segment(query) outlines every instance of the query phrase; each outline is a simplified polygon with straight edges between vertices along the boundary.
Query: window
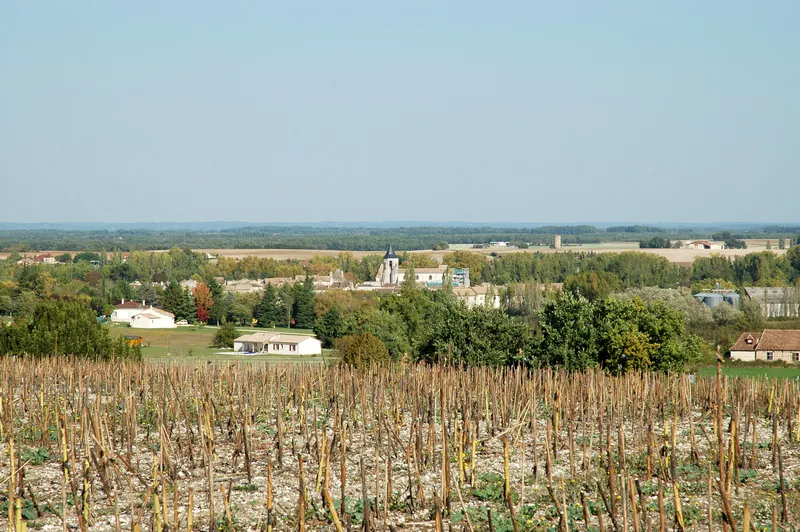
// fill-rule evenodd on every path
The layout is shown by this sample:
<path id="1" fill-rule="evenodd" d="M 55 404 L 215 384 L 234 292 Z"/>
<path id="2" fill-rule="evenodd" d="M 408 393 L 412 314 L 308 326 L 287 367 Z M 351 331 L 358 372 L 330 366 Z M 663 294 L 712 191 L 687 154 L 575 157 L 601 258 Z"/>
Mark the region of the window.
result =
<path id="1" fill-rule="evenodd" d="M 433 279 L 432 275 L 429 275 L 429 280 L 432 280 Z"/>
<path id="2" fill-rule="evenodd" d="M 766 355 L 766 360 L 771 361 L 773 360 L 773 352 L 767 352 Z"/>
<path id="3" fill-rule="evenodd" d="M 800 362 L 800 352 L 796 352 L 794 353 L 793 354 L 793 362 Z"/>
<path id="4" fill-rule="evenodd" d="M 289 345 L 289 351 L 292 352 L 296 352 L 297 348 L 297 346 L 296 344 L 293 344 Z"/>
<path id="5" fill-rule="evenodd" d="M 416 275 L 416 280 L 419 280 L 419 275 Z"/>

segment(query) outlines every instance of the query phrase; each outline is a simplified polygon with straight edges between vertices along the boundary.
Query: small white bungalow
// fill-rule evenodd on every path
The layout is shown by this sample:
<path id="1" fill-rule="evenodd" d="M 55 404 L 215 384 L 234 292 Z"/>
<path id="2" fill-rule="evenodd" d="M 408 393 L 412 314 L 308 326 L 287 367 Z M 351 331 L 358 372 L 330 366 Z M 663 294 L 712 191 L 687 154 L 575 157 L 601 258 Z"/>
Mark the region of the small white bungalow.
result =
<path id="1" fill-rule="evenodd" d="M 234 351 L 245 354 L 248 353 L 263 353 L 267 352 L 270 340 L 278 335 L 278 333 L 268 332 L 258 332 L 252 334 L 244 335 L 239 337 L 234 340 Z"/>
<path id="2" fill-rule="evenodd" d="M 321 355 L 321 342 L 313 336 L 296 334 L 285 334 L 269 332 L 258 332 L 236 338 L 234 342 L 234 351 L 244 354 L 275 354 L 298 355 Z"/>
<path id="3" fill-rule="evenodd" d="M 130 320 L 130 327 L 135 328 L 162 329 L 177 328 L 173 314 L 168 312 L 151 306 L 145 310 L 133 316 Z"/>
<path id="4" fill-rule="evenodd" d="M 321 341 L 312 336 L 288 334 L 280 334 L 270 340 L 269 345 L 269 353 L 276 354 L 307 355 L 317 355 L 321 354 Z"/>

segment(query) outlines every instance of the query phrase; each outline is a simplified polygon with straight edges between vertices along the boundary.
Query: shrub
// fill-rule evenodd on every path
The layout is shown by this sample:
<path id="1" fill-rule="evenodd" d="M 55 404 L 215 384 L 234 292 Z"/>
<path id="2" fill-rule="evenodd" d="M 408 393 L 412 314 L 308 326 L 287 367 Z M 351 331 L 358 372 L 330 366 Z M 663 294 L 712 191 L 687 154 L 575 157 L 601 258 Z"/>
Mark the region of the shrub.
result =
<path id="1" fill-rule="evenodd" d="M 234 341 L 239 335 L 238 331 L 233 323 L 226 322 L 222 324 L 216 332 L 212 342 L 212 347 L 228 348 L 232 348 L 234 344 Z"/>
<path id="2" fill-rule="evenodd" d="M 384 363 L 390 360 L 389 352 L 386 346 L 379 338 L 368 332 L 360 334 L 348 335 L 341 338 L 336 341 L 336 350 L 340 358 L 342 363 L 350 366 L 359 367 L 367 366 L 373 362 Z"/>

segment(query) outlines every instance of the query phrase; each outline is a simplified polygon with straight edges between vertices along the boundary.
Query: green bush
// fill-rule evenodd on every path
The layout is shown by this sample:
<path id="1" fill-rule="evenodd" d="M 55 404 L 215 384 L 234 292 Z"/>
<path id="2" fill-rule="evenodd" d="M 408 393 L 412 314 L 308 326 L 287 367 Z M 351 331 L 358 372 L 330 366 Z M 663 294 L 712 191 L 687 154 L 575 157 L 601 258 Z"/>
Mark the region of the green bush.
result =
<path id="1" fill-rule="evenodd" d="M 227 348 L 232 348 L 234 345 L 234 341 L 240 334 L 233 323 L 226 322 L 222 324 L 216 332 L 212 341 L 212 347 Z"/>
<path id="2" fill-rule="evenodd" d="M 368 332 L 360 334 L 348 335 L 341 338 L 336 341 L 336 350 L 342 363 L 350 366 L 359 367 L 367 366 L 373 362 L 380 363 L 387 363 L 390 359 L 389 352 L 385 344 L 376 336 Z"/>

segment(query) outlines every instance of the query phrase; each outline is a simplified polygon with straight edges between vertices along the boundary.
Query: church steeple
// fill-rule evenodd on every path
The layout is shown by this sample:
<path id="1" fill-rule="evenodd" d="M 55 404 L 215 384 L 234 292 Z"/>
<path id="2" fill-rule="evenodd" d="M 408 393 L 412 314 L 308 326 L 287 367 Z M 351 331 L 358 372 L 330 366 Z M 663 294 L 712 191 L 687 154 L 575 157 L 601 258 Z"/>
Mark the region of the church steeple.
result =
<path id="1" fill-rule="evenodd" d="M 383 260 L 390 259 L 394 259 L 398 258 L 398 257 L 393 250 L 393 248 L 391 244 L 390 244 L 386 253 L 383 258 L 385 259 Z"/>
<path id="2" fill-rule="evenodd" d="M 381 280 L 381 285 L 397 284 L 399 277 L 399 258 L 395 253 L 391 244 L 390 244 L 383 258 L 383 270 Z"/>

